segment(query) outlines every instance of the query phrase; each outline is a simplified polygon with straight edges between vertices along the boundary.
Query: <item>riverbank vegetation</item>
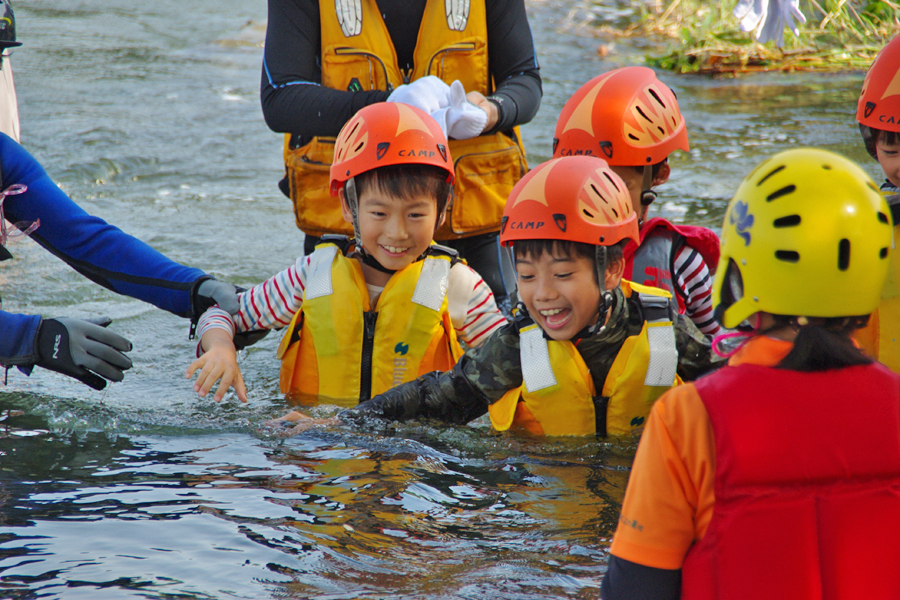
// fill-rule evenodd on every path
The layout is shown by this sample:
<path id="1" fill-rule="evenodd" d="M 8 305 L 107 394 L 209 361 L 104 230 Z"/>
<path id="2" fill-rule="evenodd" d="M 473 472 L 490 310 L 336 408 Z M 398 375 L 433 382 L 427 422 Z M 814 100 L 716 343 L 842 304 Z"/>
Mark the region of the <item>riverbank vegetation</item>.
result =
<path id="1" fill-rule="evenodd" d="M 867 69 L 877 53 L 892 37 L 900 33 L 900 0 L 801 0 L 800 8 L 806 17 L 806 24 L 799 24 L 799 38 L 786 29 L 784 48 L 777 48 L 774 43 L 760 44 L 753 39 L 751 32 L 743 33 L 732 13 L 738 0 L 651 0 L 641 4 L 641 20 L 614 32 L 618 35 L 666 38 L 671 40 L 667 52 L 649 57 L 649 64 L 678 72 L 720 74 L 775 70 L 790 71 L 827 71 Z"/>

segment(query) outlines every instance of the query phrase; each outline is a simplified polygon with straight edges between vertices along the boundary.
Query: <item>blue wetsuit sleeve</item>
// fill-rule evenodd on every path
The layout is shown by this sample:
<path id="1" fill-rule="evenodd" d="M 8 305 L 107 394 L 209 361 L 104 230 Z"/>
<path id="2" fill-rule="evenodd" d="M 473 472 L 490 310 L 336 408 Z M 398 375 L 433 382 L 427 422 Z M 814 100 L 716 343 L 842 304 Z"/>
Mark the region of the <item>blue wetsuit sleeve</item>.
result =
<path id="1" fill-rule="evenodd" d="M 10 313 L 0 310 L 0 364 L 7 367 L 20 365 L 26 366 L 35 364 L 38 360 L 37 339 L 38 330 L 41 323 L 41 317 L 36 315 L 26 315 Z"/>
<path id="2" fill-rule="evenodd" d="M 602 582 L 601 589 L 601 600 L 678 600 L 681 596 L 681 569 L 671 570 L 649 567 L 620 558 L 610 554 L 607 573 Z"/>
<path id="3" fill-rule="evenodd" d="M 7 196 L 3 206 L 6 218 L 10 223 L 40 220 L 40 227 L 30 235 L 35 241 L 84 276 L 115 292 L 136 298 L 183 317 L 192 316 L 191 293 L 193 283 L 206 274 L 201 270 L 184 266 L 169 259 L 146 244 L 97 217 L 88 214 L 74 202 L 52 181 L 43 168 L 24 148 L 6 135 L 0 134 L 0 176 L 4 188 L 17 183 L 25 184 L 28 188 L 24 194 Z"/>

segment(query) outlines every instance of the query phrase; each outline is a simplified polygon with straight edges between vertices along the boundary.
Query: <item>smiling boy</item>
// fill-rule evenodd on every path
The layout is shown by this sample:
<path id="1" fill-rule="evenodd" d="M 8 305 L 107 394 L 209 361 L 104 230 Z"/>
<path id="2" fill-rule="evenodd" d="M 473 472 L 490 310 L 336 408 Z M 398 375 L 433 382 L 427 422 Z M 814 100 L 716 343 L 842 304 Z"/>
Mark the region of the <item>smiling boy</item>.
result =
<path id="1" fill-rule="evenodd" d="M 315 424 L 332 423 L 365 414 L 396 420 L 426 417 L 462 424 L 488 413 L 496 431 L 512 429 L 538 435 L 617 435 L 638 433 L 654 400 L 682 377 L 693 378 L 709 369 L 709 342 L 688 320 L 677 314 L 669 293 L 623 281 L 623 245 L 638 236 L 637 220 L 625 183 L 600 159 L 582 156 L 555 159 L 536 167 L 515 186 L 505 208 L 500 242 L 513 248 L 521 302 L 514 321 L 502 327 L 482 346 L 468 350 L 450 372 L 429 374 L 390 390 L 331 420 L 310 419 L 296 411 L 283 419 L 296 422 L 295 433 Z"/>
<path id="2" fill-rule="evenodd" d="M 381 103 L 365 107 L 348 122 L 335 142 L 335 160 L 331 168 L 331 193 L 339 196 L 344 219 L 353 225 L 356 240 L 326 235 L 311 255 L 298 259 L 295 265 L 241 295 L 241 310 L 234 318 L 216 309 L 206 312 L 200 324 L 202 355 L 189 366 L 187 377 L 200 370 L 194 389 L 203 397 L 221 379 L 214 399 L 220 400 L 232 384 L 241 400 L 246 401 L 246 392 L 236 360 L 233 336 L 235 332 L 287 327 L 278 355 L 281 360 L 280 388 L 302 403 L 324 398 L 348 407 L 429 371 L 450 369 L 462 353 L 458 339 L 474 348 L 506 321 L 497 308 L 491 292 L 479 275 L 457 259 L 454 251 L 432 244 L 433 233 L 442 222 L 452 190 L 453 166 L 446 138 L 438 124 L 424 112 L 401 103 Z"/>

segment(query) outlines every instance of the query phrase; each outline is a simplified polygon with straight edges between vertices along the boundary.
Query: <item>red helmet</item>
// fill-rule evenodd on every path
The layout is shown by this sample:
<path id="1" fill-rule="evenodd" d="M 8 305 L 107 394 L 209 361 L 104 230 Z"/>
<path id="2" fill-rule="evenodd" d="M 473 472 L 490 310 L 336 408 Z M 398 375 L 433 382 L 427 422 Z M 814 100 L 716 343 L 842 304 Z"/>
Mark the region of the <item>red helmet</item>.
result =
<path id="1" fill-rule="evenodd" d="M 893 38 L 879 53 L 867 73 L 858 102 L 856 117 L 868 151 L 872 156 L 876 158 L 872 129 L 895 132 L 900 133 L 900 35 Z"/>
<path id="2" fill-rule="evenodd" d="M 565 240 L 599 246 L 610 246 L 624 239 L 639 241 L 638 221 L 625 182 L 609 168 L 604 160 L 588 156 L 571 156 L 551 160 L 534 168 L 515 185 L 508 199 L 501 224 L 500 241 L 506 247 L 518 240 L 541 239 Z"/>
<path id="3" fill-rule="evenodd" d="M 420 109 L 402 103 L 382 102 L 364 107 L 345 124 L 335 142 L 334 159 L 331 168 L 330 192 L 335 196 L 347 180 L 360 174 L 382 166 L 416 164 L 437 166 L 447 171 L 449 183 L 454 181 L 454 170 L 446 136 L 436 121 Z"/>
<path id="4" fill-rule="evenodd" d="M 553 158 L 584 154 L 601 158 L 616 166 L 642 166 L 660 163 L 675 149 L 689 150 L 685 121 L 680 112 L 675 95 L 667 86 L 658 80 L 653 70 L 646 67 L 624 67 L 598 76 L 583 85 L 565 104 L 558 119 L 554 139 Z"/>

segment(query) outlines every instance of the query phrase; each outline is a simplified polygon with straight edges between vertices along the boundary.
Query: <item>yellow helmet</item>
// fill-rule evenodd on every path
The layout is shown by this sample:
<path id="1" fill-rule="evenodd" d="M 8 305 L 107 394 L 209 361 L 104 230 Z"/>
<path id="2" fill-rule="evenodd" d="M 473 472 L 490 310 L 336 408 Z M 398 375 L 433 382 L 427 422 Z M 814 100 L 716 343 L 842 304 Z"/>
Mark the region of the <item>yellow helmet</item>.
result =
<path id="1" fill-rule="evenodd" d="M 887 204 L 870 177 L 854 162 L 828 151 L 806 148 L 781 152 L 758 165 L 742 182 L 727 209 L 722 232 L 721 255 L 712 296 L 717 316 L 725 327 L 733 328 L 758 311 L 790 316 L 833 317 L 868 315 L 878 306 L 889 266 L 888 253 L 893 240 Z"/>

